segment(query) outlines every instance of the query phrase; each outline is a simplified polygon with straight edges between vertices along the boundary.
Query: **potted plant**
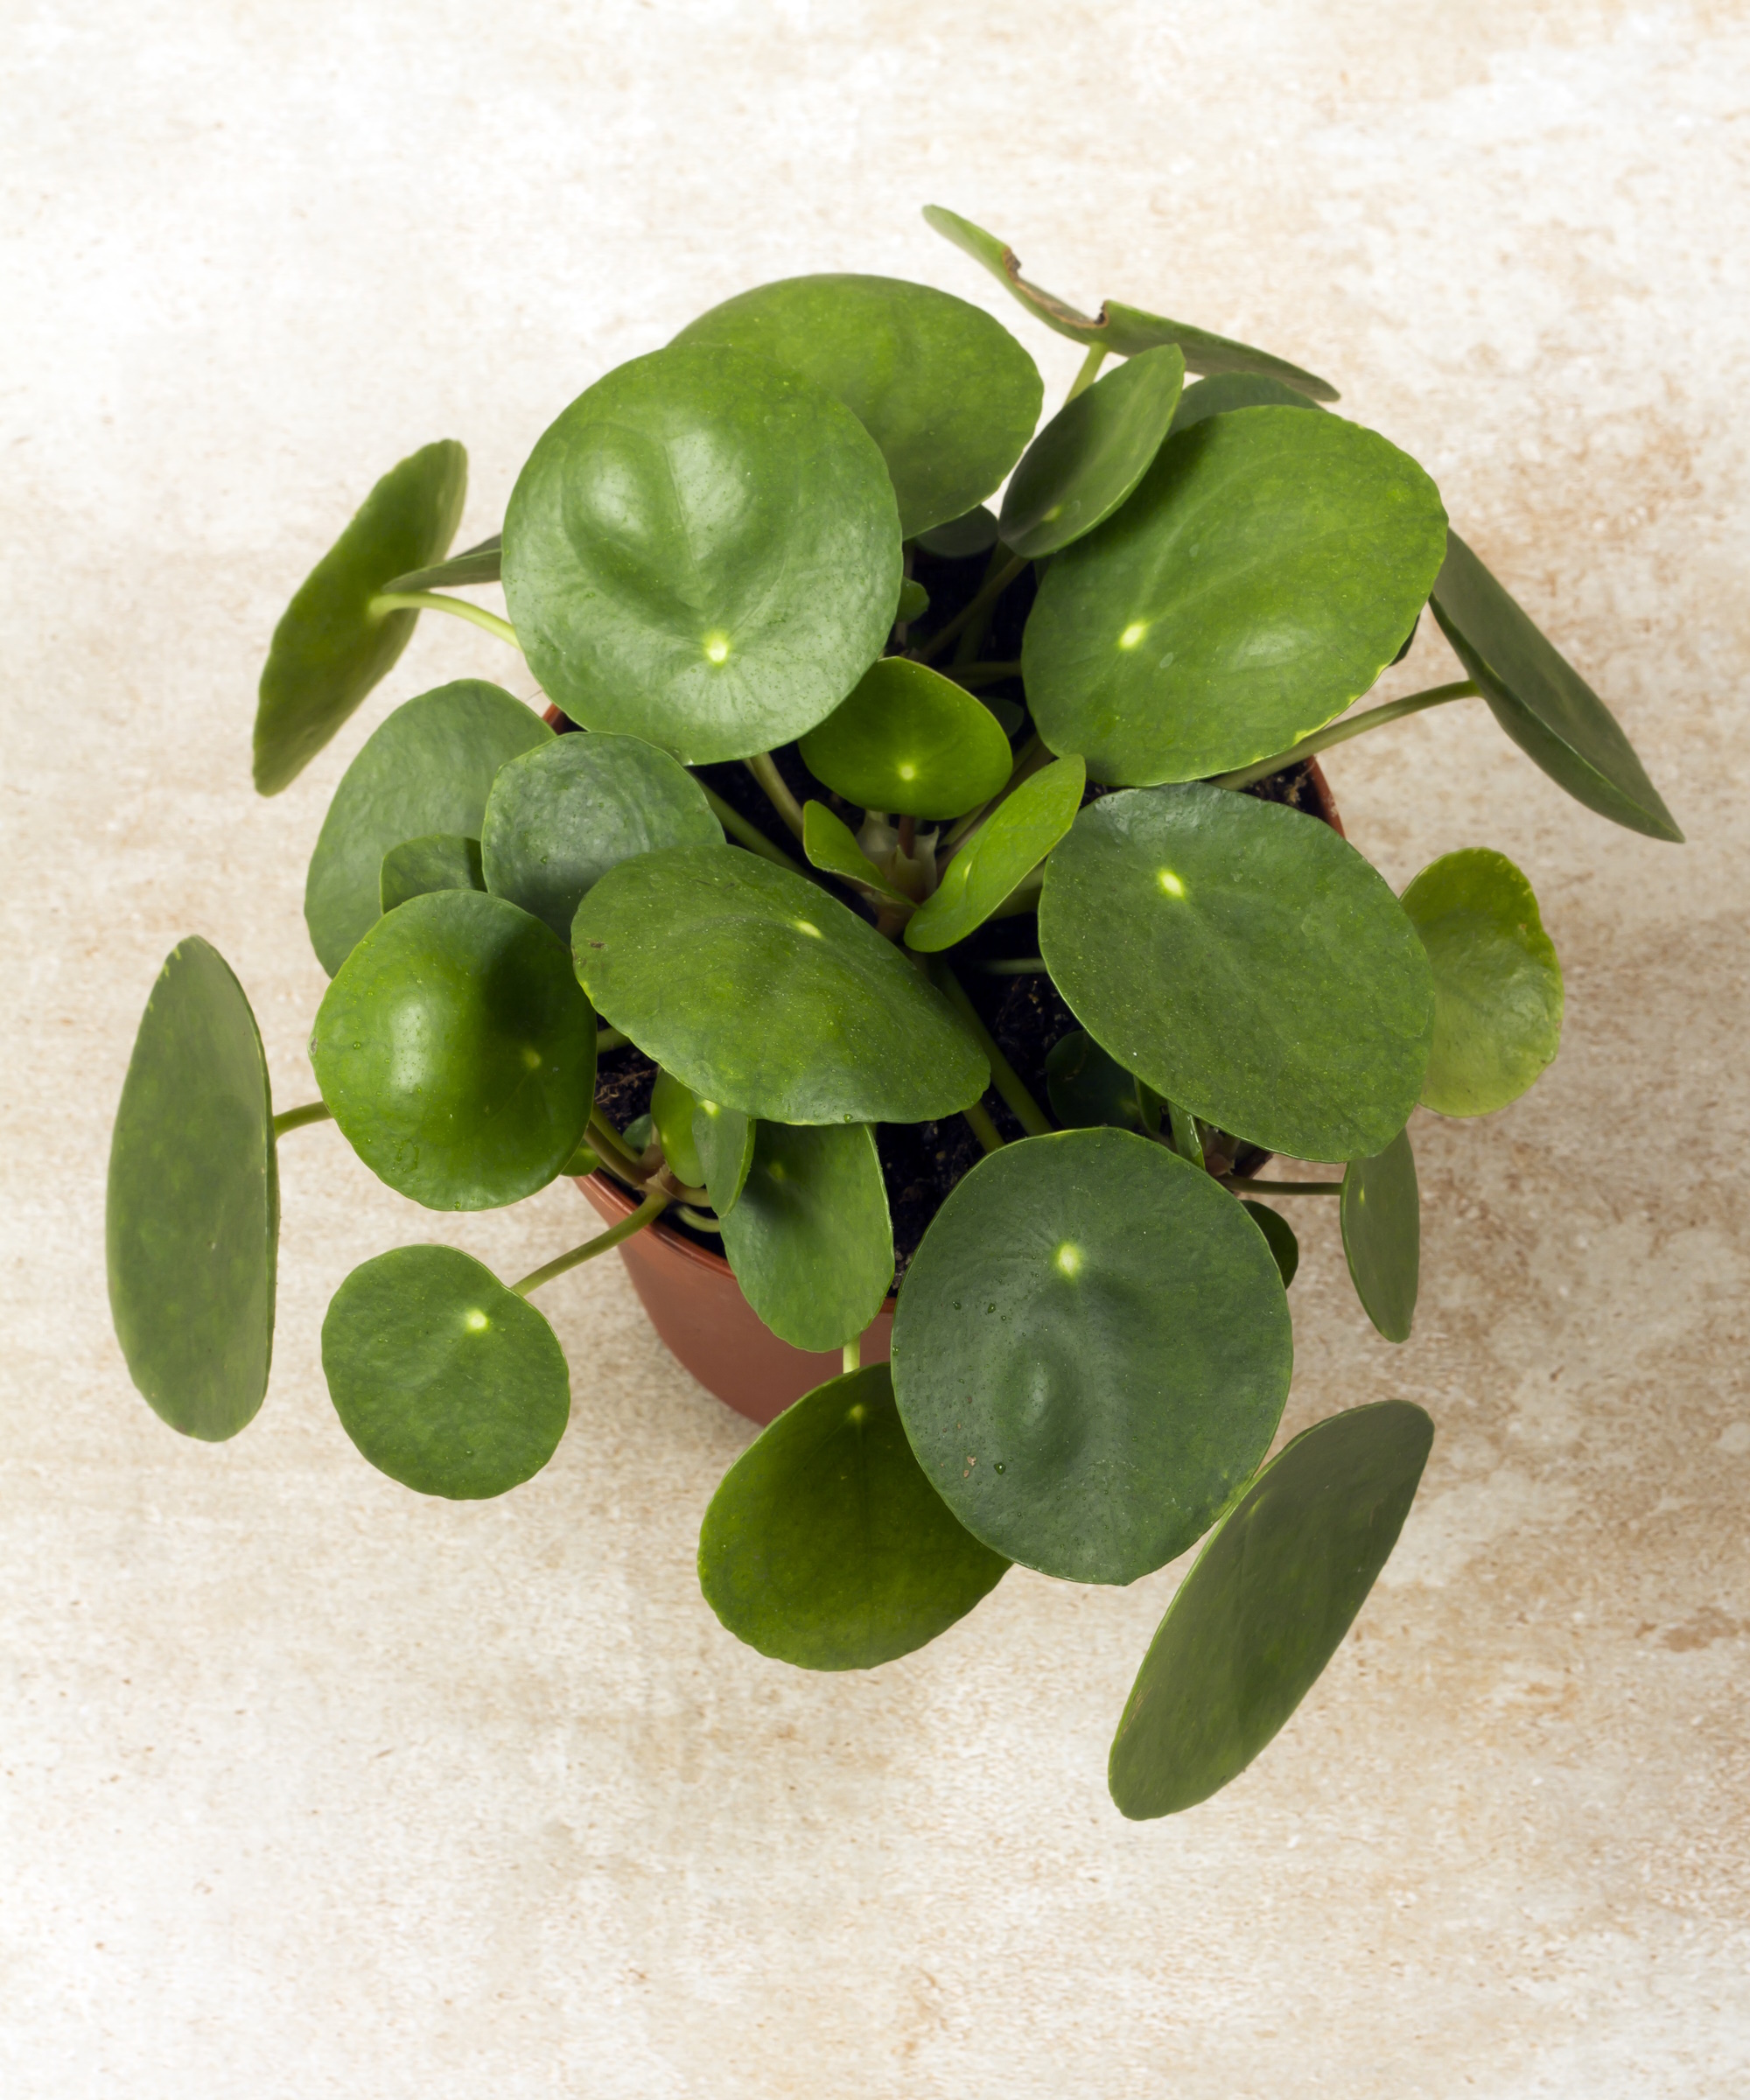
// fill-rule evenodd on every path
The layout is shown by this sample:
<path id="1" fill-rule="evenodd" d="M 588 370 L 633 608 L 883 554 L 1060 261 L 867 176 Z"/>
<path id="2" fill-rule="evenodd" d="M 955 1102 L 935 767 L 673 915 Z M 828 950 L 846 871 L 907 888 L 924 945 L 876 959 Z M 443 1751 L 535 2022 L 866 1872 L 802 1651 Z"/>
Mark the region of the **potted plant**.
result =
<path id="1" fill-rule="evenodd" d="M 115 1129 L 107 1231 L 115 1322 L 135 1383 L 175 1429 L 217 1440 L 245 1427 L 265 1394 L 272 1340 L 279 1138 L 328 1116 L 377 1176 L 430 1209 L 485 1209 L 578 1175 L 613 1224 L 510 1284 L 454 1248 L 407 1244 L 355 1269 L 326 1312 L 322 1361 L 340 1423 L 368 1460 L 420 1493 L 497 1495 L 544 1466 L 567 1424 L 568 1370 L 532 1293 L 610 1247 L 651 1250 L 775 1340 L 749 1410 L 772 1416 L 704 1514 L 699 1574 L 724 1625 L 762 1652 L 810 1669 L 869 1668 L 920 1646 L 973 1608 L 1014 1561 L 1074 1582 L 1126 1584 L 1206 1541 L 1144 1659 L 1111 1749 L 1110 1790 L 1127 1816 L 1157 1816 L 1207 1798 L 1270 1741 L 1340 1641 L 1399 1533 L 1433 1433 L 1421 1410 L 1393 1401 L 1326 1419 L 1266 1461 L 1291 1380 L 1294 1202 L 1334 1200 L 1360 1302 L 1387 1340 L 1410 1334 L 1419 1256 L 1410 1111 L 1481 1115 L 1522 1093 L 1557 1052 L 1563 981 L 1525 877 L 1487 849 L 1445 854 L 1396 897 L 1336 823 L 1315 754 L 1422 709 L 1474 696 L 1558 787 L 1648 837 L 1682 836 L 1608 710 L 1452 529 L 1428 474 L 1382 437 L 1325 409 L 1335 390 L 1279 358 L 1113 301 L 1091 318 L 1026 282 L 1009 248 L 935 209 L 928 220 L 1087 357 L 1066 402 L 1044 424 L 1034 361 L 996 319 L 945 291 L 874 276 L 804 276 L 737 297 L 588 388 L 536 444 L 494 540 L 451 556 L 466 477 L 461 445 L 433 444 L 386 473 L 281 620 L 261 682 L 254 774 L 262 794 L 284 788 L 396 663 L 423 610 L 458 614 L 521 651 L 551 704 L 544 718 L 491 682 L 452 682 L 389 712 L 340 778 L 310 862 L 305 917 L 330 983 L 310 1043 L 321 1100 L 275 1115 L 251 1008 L 222 958 L 192 937 L 167 959 L 144 1018 Z M 1429 606 L 1467 676 L 1353 715 L 1346 711 L 1406 649 Z M 724 1390 L 736 1340 L 717 1329 L 694 1352 Z M 508 619 L 455 592 L 501 580 Z M 1270 1154 L 1339 1172 L 1264 1174 Z"/>

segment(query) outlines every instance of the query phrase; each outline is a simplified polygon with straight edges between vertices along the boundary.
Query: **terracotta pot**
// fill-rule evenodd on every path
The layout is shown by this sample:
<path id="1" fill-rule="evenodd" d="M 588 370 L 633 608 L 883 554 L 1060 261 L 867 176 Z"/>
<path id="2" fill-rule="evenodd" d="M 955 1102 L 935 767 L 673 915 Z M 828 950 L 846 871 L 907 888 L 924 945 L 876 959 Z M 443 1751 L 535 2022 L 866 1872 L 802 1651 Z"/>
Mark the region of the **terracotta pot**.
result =
<path id="1" fill-rule="evenodd" d="M 797 1398 L 841 1372 L 840 1352 L 819 1354 L 795 1349 L 772 1334 L 748 1306 L 725 1259 L 659 1222 L 623 1243 L 618 1251 L 660 1338 L 682 1364 L 712 1394 L 757 1424 L 767 1424 Z M 610 1177 L 599 1173 L 578 1180 L 578 1186 L 606 1224 L 617 1223 L 636 1208 L 635 1199 Z M 861 1357 L 864 1364 L 888 1360 L 895 1299 L 890 1295 L 862 1342 Z M 1326 780 L 1315 759 L 1311 763 L 1312 811 L 1342 836 L 1344 830 Z"/>

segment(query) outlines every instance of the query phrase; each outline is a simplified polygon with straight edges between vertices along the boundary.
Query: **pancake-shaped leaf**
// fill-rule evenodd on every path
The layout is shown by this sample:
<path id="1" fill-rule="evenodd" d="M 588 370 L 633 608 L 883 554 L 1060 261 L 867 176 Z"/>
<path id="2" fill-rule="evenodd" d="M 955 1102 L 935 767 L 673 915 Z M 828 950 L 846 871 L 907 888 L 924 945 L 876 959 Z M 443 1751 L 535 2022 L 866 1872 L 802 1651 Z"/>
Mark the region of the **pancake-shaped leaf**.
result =
<path id="1" fill-rule="evenodd" d="M 750 1306 L 770 1329 L 794 1347 L 819 1352 L 836 1348 L 861 1334 L 873 1322 L 892 1282 L 895 1256 L 884 1178 L 872 1130 L 861 1125 L 792 1126 L 761 1121 L 758 1125 L 752 1163 L 738 1199 L 722 1221 L 724 1254 Z"/>
<path id="2" fill-rule="evenodd" d="M 496 533 L 485 541 L 440 563 L 393 578 L 382 587 L 385 594 L 439 590 L 499 582 L 500 577 L 501 535 Z"/>
<path id="3" fill-rule="evenodd" d="M 676 344 L 755 353 L 808 379 L 840 400 L 858 418 L 881 451 L 898 499 L 902 529 L 906 538 L 961 516 L 1000 484 L 1032 435 L 1042 404 L 1042 382 L 1032 357 L 997 320 L 964 301 L 928 286 L 881 276 L 830 274 L 779 280 L 732 298 L 683 328 Z"/>
<path id="4" fill-rule="evenodd" d="M 578 906 L 599 878 L 626 858 L 664 846 L 721 843 L 723 832 L 697 780 L 666 752 L 634 736 L 571 734 L 556 738 L 503 766 L 494 780 L 483 822 L 482 849 L 487 888 L 544 920 L 561 939 L 568 942 Z"/>
<path id="5" fill-rule="evenodd" d="M 1408 1130 L 1402 1130 L 1378 1155 L 1350 1162 L 1344 1175 L 1340 1202 L 1342 1238 L 1351 1277 L 1368 1319 L 1385 1339 L 1401 1344 L 1410 1338 L 1419 1284 L 1419 1190 Z"/>
<path id="6" fill-rule="evenodd" d="M 402 841 L 384 855 L 380 869 L 379 894 L 382 912 L 386 914 L 414 896 L 447 889 L 486 890 L 480 840 L 452 833 L 434 833 Z"/>
<path id="7" fill-rule="evenodd" d="M 1299 1252 L 1298 1238 L 1288 1221 L 1275 1210 L 1254 1200 L 1242 1200 L 1242 1207 L 1259 1228 L 1278 1266 L 1284 1289 L 1291 1284 L 1298 1270 Z"/>
<path id="8" fill-rule="evenodd" d="M 942 872 L 939 887 L 909 921 L 904 936 L 906 946 L 921 952 L 938 952 L 963 940 L 990 917 L 1071 828 L 1086 784 L 1086 769 L 1078 757 L 1050 764 L 1016 789 L 954 854 Z"/>
<path id="9" fill-rule="evenodd" d="M 1215 1126 L 1296 1158 L 1338 1161 L 1379 1152 L 1404 1125 L 1421 1093 L 1433 1026 L 1432 974 L 1415 930 L 1378 872 L 1328 826 L 1296 810 L 1205 785 L 1110 794 L 1085 808 L 1048 862 L 1040 912 L 1040 949 L 1053 978 L 1084 1028 L 1158 1093 Z"/>
<path id="10" fill-rule="evenodd" d="M 466 489 L 466 453 L 461 444 L 442 440 L 410 455 L 382 478 L 345 531 L 298 591 L 276 629 L 261 679 L 254 737 L 254 779 L 260 794 L 275 794 L 290 783 L 394 665 L 411 635 L 418 614 L 404 608 L 374 614 L 370 603 L 399 574 L 434 563 L 446 551 L 459 521 Z"/>
<path id="11" fill-rule="evenodd" d="M 864 808 L 916 816 L 956 817 L 999 792 L 1013 769 L 1011 746 L 991 712 L 971 693 L 927 666 L 896 656 L 875 662 L 837 710 L 801 740 L 801 753 L 810 772 L 835 792 Z"/>
<path id="12" fill-rule="evenodd" d="M 812 799 L 804 804 L 803 847 L 811 864 L 863 891 L 868 897 L 910 910 L 914 902 L 886 878 L 862 850 L 855 833 L 825 805 Z"/>
<path id="13" fill-rule="evenodd" d="M 1091 531 L 1125 502 L 1152 464 L 1172 424 L 1184 379 L 1184 357 L 1170 344 L 1129 360 L 1068 402 L 1031 444 L 1004 492 L 1000 529 L 1003 542 L 1015 552 L 1034 559 L 1056 551 Z"/>
<path id="14" fill-rule="evenodd" d="M 823 1670 L 872 1668 L 920 1648 L 971 1610 L 995 1586 L 1011 1564 L 964 1531 L 931 1487 L 910 1449 L 894 1404 L 888 1366 L 879 1363 L 847 1374 L 802 1397 L 770 1424 L 724 1477 L 708 1508 L 701 1531 L 698 1565 L 703 1592 L 727 1630 L 763 1654 L 800 1667 Z"/>
<path id="15" fill-rule="evenodd" d="M 1452 531 L 1431 601 L 1440 627 L 1507 734 L 1559 786 L 1583 805 L 1630 830 L 1668 842 L 1682 843 L 1683 834 L 1608 708 L 1457 534 Z"/>
<path id="16" fill-rule="evenodd" d="M 704 1166 L 692 1134 L 697 1098 L 672 1074 L 659 1069 L 654 1086 L 650 1112 L 653 1125 L 662 1146 L 664 1158 L 676 1179 L 691 1188 L 704 1186 Z"/>
<path id="17" fill-rule="evenodd" d="M 903 580 L 895 496 L 878 452 L 854 415 L 819 386 L 760 357 L 724 350 L 672 348 L 623 364 L 578 398 L 542 436 L 514 486 L 505 526 L 504 581 L 510 612 L 532 669 L 568 717 L 589 729 L 640 736 L 693 763 L 749 756 L 796 738 L 830 712 L 883 648 Z"/>
<path id="18" fill-rule="evenodd" d="M 997 517 L 982 504 L 975 509 L 917 536 L 918 546 L 941 558 L 964 559 L 990 551 L 999 536 Z"/>
<path id="19" fill-rule="evenodd" d="M 1134 1820 L 1159 1817 L 1198 1804 L 1239 1775 L 1283 1727 L 1340 1645 L 1394 1547 L 1413 1499 L 1433 1436 L 1429 1416 L 1411 1404 L 1390 1399 L 1328 1418 L 1294 1439 L 1270 1462 L 1214 1534 L 1172 1601 L 1136 1679 L 1111 1748 L 1108 1783 L 1119 1811 Z"/>
<path id="20" fill-rule="evenodd" d="M 1278 1267 L 1258 1232 L 1216 1183 L 1148 1138 L 1114 1130 L 1081 1130 L 1013 1142 L 983 1159 L 953 1190 L 927 1232 L 900 1290 L 892 1339 L 893 1378 L 905 1427 L 925 1472 L 960 1522 L 997 1551 L 1049 1574 L 1085 1582 L 1128 1583 L 1186 1550 L 1268 1450 L 1288 1389 L 1293 1349 Z"/>
<path id="21" fill-rule="evenodd" d="M 320 1093 L 349 1143 L 382 1180 L 430 1208 L 473 1211 L 514 1202 L 556 1178 L 578 1148 L 593 1107 L 596 1024 L 562 945 L 540 921 L 505 900 L 470 891 L 447 890 L 413 899 L 381 920 L 354 949 L 325 994 L 310 1041 Z"/>
<path id="22" fill-rule="evenodd" d="M 332 1298 L 322 1329 L 322 1361 L 331 1396 L 346 1432 L 368 1462 L 402 1484 L 428 1495 L 466 1501 L 500 1495 L 540 1472 L 552 1456 L 568 1422 L 570 1390 L 564 1354 L 547 1320 L 477 1260 L 451 1247 L 415 1244 L 390 1250 L 354 1269 Z"/>
<path id="23" fill-rule="evenodd" d="M 1508 1104 L 1527 1090 L 1558 1053 L 1564 1009 L 1564 985 L 1558 955 L 1543 927 L 1535 895 L 1522 873 L 1504 855 L 1471 848 L 1444 856 L 1419 873 L 1403 893 L 1402 904 L 1422 941 L 1433 970 L 1435 1029 L 1422 1102 L 1444 1116 L 1460 1116 L 1486 1114 Z"/>
<path id="24" fill-rule="evenodd" d="M 1260 373 L 1272 375 L 1320 400 L 1337 400 L 1336 389 L 1318 377 L 1272 354 L 1228 339 L 1108 299 L 1096 318 L 1088 316 L 1026 280 L 1020 274 L 1020 261 L 1005 243 L 950 211 L 934 206 L 924 207 L 923 216 L 934 230 L 984 265 L 1034 316 L 1059 333 L 1090 347 L 1099 346 L 1113 354 L 1129 357 L 1169 343 L 1181 349 L 1186 368 L 1198 374 Z"/>
<path id="25" fill-rule="evenodd" d="M 712 1208 L 720 1219 L 727 1215 L 739 1198 L 753 1159 L 758 1125 L 750 1116 L 710 1100 L 697 1100 L 692 1126 L 694 1144 Z"/>
<path id="26" fill-rule="evenodd" d="M 115 1124 L 108 1167 L 106 1226 L 108 1292 L 116 1332 L 135 1386 L 164 1420 L 186 1435 L 213 1442 L 228 1438 L 248 1424 L 261 1406 L 269 1376 L 274 1324 L 278 1192 L 269 1079 L 256 1026 L 247 998 L 223 958 L 202 939 L 189 936 L 168 956 L 141 1020 Z"/>
<path id="27" fill-rule="evenodd" d="M 671 848 L 624 863 L 603 878 L 583 902 L 572 931 L 577 972 L 598 1012 L 700 1096 L 766 1120 L 793 1124 L 914 1122 L 947 1116 L 978 1099 L 988 1080 L 988 1063 L 944 998 L 871 926 L 816 885 L 732 846 Z"/>
<path id="28" fill-rule="evenodd" d="M 1198 778 L 1270 756 L 1332 719 L 1372 685 L 1402 645 L 1440 566 L 1446 517 L 1433 484 L 1419 466 L 1380 436 L 1339 417 L 1263 407 L 1214 416 L 1167 440 L 1138 491 L 1106 524 L 1052 560 L 1026 627 L 1022 653 L 1030 708 L 1046 746 L 1081 753 L 1096 780 L 1144 785 Z"/>
<path id="29" fill-rule="evenodd" d="M 1077 1030 L 1059 1040 L 1046 1058 L 1046 1087 L 1052 1112 L 1068 1129 L 1102 1126 L 1140 1131 L 1143 1121 L 1136 1077 L 1118 1064 L 1085 1032 Z"/>
<path id="30" fill-rule="evenodd" d="M 496 685 L 466 679 L 446 685 L 398 706 L 378 727 L 356 754 L 335 790 L 309 864 L 304 912 L 317 956 L 331 976 L 380 915 L 383 856 L 404 841 L 442 832 L 479 839 L 492 781 L 501 764 L 553 738 L 553 732 L 533 710 Z"/>
<path id="31" fill-rule="evenodd" d="M 1252 373 L 1228 373 L 1205 379 L 1186 388 L 1177 402 L 1169 436 L 1216 415 L 1248 407 L 1277 406 L 1316 409 L 1319 405 L 1308 395 L 1280 381 Z"/>

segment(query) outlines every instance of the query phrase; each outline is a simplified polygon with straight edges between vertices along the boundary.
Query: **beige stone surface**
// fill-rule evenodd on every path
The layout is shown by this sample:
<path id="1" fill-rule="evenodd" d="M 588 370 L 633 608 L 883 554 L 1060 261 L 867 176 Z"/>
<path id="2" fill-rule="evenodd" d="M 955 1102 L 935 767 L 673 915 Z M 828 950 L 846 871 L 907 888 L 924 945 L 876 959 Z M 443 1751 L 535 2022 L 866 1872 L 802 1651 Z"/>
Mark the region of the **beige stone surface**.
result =
<path id="1" fill-rule="evenodd" d="M 1725 2096 L 1747 2090 L 1745 746 L 1750 23 L 1741 5 L 1083 0 L 1082 5 L 13 0 L 4 11 L 5 1432 L 0 1439 L 0 2089 L 32 2100 L 1183 2095 Z M 505 1214 L 434 1221 L 393 1197 L 328 1128 L 285 1145 L 281 1339 L 256 1424 L 222 1448 L 183 1442 L 134 1397 L 108 1330 L 100 1207 L 108 1123 L 138 1012 L 164 951 L 186 931 L 214 941 L 249 988 L 284 1102 L 309 1096 L 303 1044 L 321 982 L 300 917 L 303 866 L 327 795 L 389 702 L 478 670 L 519 682 L 483 635 L 424 624 L 388 685 L 290 793 L 258 802 L 247 780 L 253 682 L 279 606 L 375 475 L 416 443 L 466 439 L 475 462 L 466 537 L 494 528 L 521 457 L 556 410 L 593 377 L 743 284 L 849 266 L 915 275 L 993 305 L 1002 295 L 924 229 L 918 207 L 942 201 L 1006 232 L 1046 283 L 1086 300 L 1107 291 L 1260 340 L 1329 374 L 1438 478 L 1461 527 L 1593 673 L 1691 831 L 1681 850 L 1605 826 L 1564 800 L 1496 736 L 1480 708 L 1453 708 L 1338 754 L 1330 769 L 1354 834 L 1398 882 L 1437 852 L 1485 842 L 1531 876 L 1568 970 L 1567 1045 L 1515 1109 L 1474 1126 L 1419 1118 L 1427 1285 L 1415 1340 L 1374 1338 L 1349 1296 L 1329 1214 L 1307 1221 L 1288 1428 L 1390 1394 L 1432 1411 L 1439 1439 L 1398 1557 L 1332 1670 L 1267 1755 L 1223 1796 L 1181 1819 L 1124 1824 L 1104 1791 L 1105 1747 L 1132 1672 L 1180 1569 L 1122 1593 L 1018 1575 L 928 1653 L 868 1677 L 810 1678 L 744 1651 L 717 1628 L 692 1564 L 700 1514 L 747 1432 L 669 1362 L 614 1266 L 580 1272 L 547 1296 L 575 1370 L 570 1433 L 550 1468 L 496 1504 L 421 1502 L 358 1460 L 326 1401 L 316 1348 L 321 1311 L 368 1255 L 435 1232 L 515 1274 L 580 1235 L 569 1191 Z M 1075 361 L 1006 311 L 1060 388 Z M 1391 690 L 1451 675 L 1425 636 Z"/>

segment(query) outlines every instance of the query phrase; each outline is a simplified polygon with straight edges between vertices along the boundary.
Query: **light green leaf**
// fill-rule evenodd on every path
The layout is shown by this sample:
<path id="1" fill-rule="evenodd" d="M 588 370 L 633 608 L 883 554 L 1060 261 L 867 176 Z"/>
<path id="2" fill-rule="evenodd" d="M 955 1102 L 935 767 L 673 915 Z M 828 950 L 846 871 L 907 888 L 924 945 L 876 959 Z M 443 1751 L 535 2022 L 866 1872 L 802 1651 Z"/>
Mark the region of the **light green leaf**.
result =
<path id="1" fill-rule="evenodd" d="M 1351 1161 L 1345 1172 L 1340 1200 L 1342 1237 L 1351 1277 L 1369 1320 L 1385 1339 L 1399 1344 L 1410 1339 L 1418 1292 L 1419 1270 L 1419 1190 L 1408 1130 L 1401 1130 L 1377 1156 Z"/>
<path id="2" fill-rule="evenodd" d="M 801 755 L 810 772 L 833 791 L 862 808 L 914 816 L 956 817 L 1000 792 L 1013 766 L 1009 740 L 988 709 L 969 691 L 928 667 L 895 656 L 875 662 L 836 711 L 801 739 Z"/>
<path id="3" fill-rule="evenodd" d="M 1298 1270 L 1299 1255 L 1298 1237 L 1286 1219 L 1264 1203 L 1250 1199 L 1243 1199 L 1241 1207 L 1259 1228 L 1279 1268 L 1284 1290 L 1291 1284 Z"/>
<path id="4" fill-rule="evenodd" d="M 963 515 L 917 535 L 917 544 L 926 551 L 941 558 L 964 559 L 990 551 L 998 538 L 998 521 L 992 513 L 982 504 Z"/>
<path id="5" fill-rule="evenodd" d="M 921 584 L 907 579 L 902 585 L 895 615 L 896 624 L 910 624 L 922 618 L 928 612 L 930 601 L 928 593 Z"/>
<path id="6" fill-rule="evenodd" d="M 1073 822 L 1085 787 L 1086 771 L 1080 758 L 1069 758 L 1047 766 L 1011 794 L 957 850 L 943 870 L 938 889 L 906 924 L 905 944 L 920 952 L 938 952 L 965 939 L 998 910 L 1066 833 Z"/>
<path id="7" fill-rule="evenodd" d="M 758 1126 L 751 1117 L 710 1100 L 696 1101 L 692 1129 L 694 1143 L 713 1211 L 722 1219 L 732 1209 L 738 1200 L 752 1163 Z"/>
<path id="8" fill-rule="evenodd" d="M 494 534 L 485 541 L 437 564 L 394 578 L 382 588 L 386 594 L 441 590 L 495 583 L 500 578 L 501 534 Z"/>
<path id="9" fill-rule="evenodd" d="M 664 1158 L 677 1180 L 691 1188 L 704 1186 L 705 1170 L 693 1133 L 697 1098 L 672 1074 L 659 1069 L 654 1086 L 650 1112 L 653 1125 L 662 1143 Z"/>
<path id="10" fill-rule="evenodd" d="M 1184 359 L 1171 344 L 1130 359 L 1068 402 L 1034 439 L 1014 472 L 1003 499 L 1001 539 L 1015 553 L 1039 559 L 1082 537 L 1121 507 L 1152 465 L 1168 431 L 1184 380 Z"/>
<path id="11" fill-rule="evenodd" d="M 379 875 L 379 899 L 384 914 L 414 896 L 447 889 L 486 890 L 479 839 L 442 831 L 403 840 L 384 854 Z"/>
<path id="12" fill-rule="evenodd" d="M 1282 406 L 1316 410 L 1319 404 L 1306 393 L 1271 377 L 1246 373 L 1228 373 L 1205 379 L 1186 388 L 1178 402 L 1172 421 L 1171 436 L 1218 414 L 1248 407 Z"/>
<path id="13" fill-rule="evenodd" d="M 914 901 L 886 878 L 862 850 L 855 833 L 825 805 L 812 799 L 804 804 L 803 848 L 811 864 L 866 892 L 870 897 L 910 911 Z"/>
<path id="14" fill-rule="evenodd" d="M 872 1324 L 892 1284 L 895 1264 L 885 1182 L 872 1130 L 861 1125 L 791 1126 L 763 1121 L 757 1127 L 753 1160 L 739 1197 L 722 1221 L 724 1254 L 750 1306 L 772 1331 L 797 1348 L 828 1351 L 858 1337 Z"/>

